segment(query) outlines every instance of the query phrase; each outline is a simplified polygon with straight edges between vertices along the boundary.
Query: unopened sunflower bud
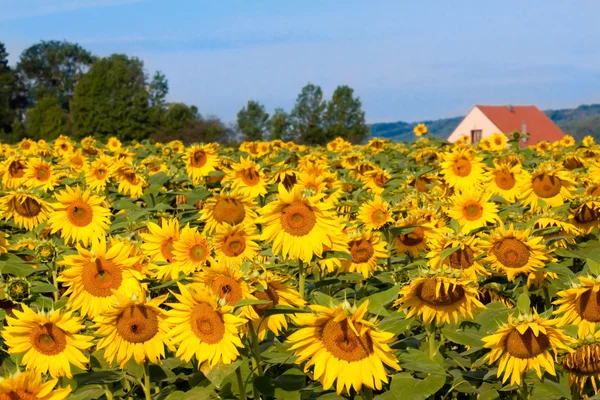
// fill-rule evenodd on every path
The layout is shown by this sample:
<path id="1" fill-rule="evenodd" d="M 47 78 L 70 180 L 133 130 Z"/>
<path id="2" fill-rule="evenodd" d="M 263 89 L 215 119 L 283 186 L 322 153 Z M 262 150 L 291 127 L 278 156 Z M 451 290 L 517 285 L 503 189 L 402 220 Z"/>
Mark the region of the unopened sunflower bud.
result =
<path id="1" fill-rule="evenodd" d="M 31 285 L 26 279 L 22 278 L 13 278 L 7 282 L 5 290 L 6 298 L 14 303 L 20 303 L 30 298 L 31 296 Z"/>
<path id="2" fill-rule="evenodd" d="M 35 248 L 35 252 L 38 260 L 43 263 L 50 263 L 55 261 L 58 251 L 57 247 L 52 240 L 43 240 L 39 241 Z"/>

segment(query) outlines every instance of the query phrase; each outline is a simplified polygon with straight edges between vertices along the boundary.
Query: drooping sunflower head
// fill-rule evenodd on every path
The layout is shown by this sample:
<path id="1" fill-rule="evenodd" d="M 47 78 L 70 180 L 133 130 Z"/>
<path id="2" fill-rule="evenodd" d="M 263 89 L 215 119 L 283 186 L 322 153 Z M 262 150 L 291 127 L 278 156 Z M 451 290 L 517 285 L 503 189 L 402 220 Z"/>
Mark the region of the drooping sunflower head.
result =
<path id="1" fill-rule="evenodd" d="M 482 158 L 474 155 L 473 150 L 469 148 L 460 148 L 445 155 L 444 160 L 441 164 L 443 178 L 449 186 L 459 190 L 470 188 L 481 185 L 485 165 L 481 162 Z"/>
<path id="2" fill-rule="evenodd" d="M 244 224 L 253 223 L 257 216 L 255 209 L 255 204 L 252 200 L 240 195 L 236 192 L 231 193 L 221 192 L 205 202 L 201 211 L 200 220 L 205 221 L 205 226 L 204 230 L 208 233 L 214 232 L 219 226 Z"/>
<path id="3" fill-rule="evenodd" d="M 4 187 L 8 189 L 15 189 L 21 186 L 26 181 L 25 175 L 28 165 L 27 160 L 21 156 L 11 156 L 0 164 L 0 179 Z"/>
<path id="4" fill-rule="evenodd" d="M 600 202 L 589 196 L 581 197 L 578 196 L 571 204 L 570 214 L 570 220 L 575 227 L 579 228 L 582 232 L 587 233 L 591 232 L 596 227 L 600 226 Z"/>
<path id="5" fill-rule="evenodd" d="M 600 380 L 600 332 L 593 332 L 573 346 L 574 351 L 565 355 L 562 360 L 562 370 L 568 374 L 570 386 L 576 386 L 580 395 L 584 396 L 586 390 L 585 386 L 588 379 L 592 384 L 593 390 L 596 395 L 600 392 L 598 383 Z"/>
<path id="6" fill-rule="evenodd" d="M 485 357 L 485 361 L 491 364 L 499 360 L 497 376 L 502 376 L 503 383 L 510 379 L 511 384 L 520 385 L 522 374 L 530 370 L 535 370 L 539 378 L 542 379 L 542 368 L 552 375 L 556 375 L 554 365 L 553 353 L 562 350 L 571 351 L 568 345 L 572 341 L 563 331 L 554 327 L 556 320 L 548 320 L 542 317 L 535 311 L 529 314 L 516 317 L 511 313 L 507 323 L 499 328 L 491 335 L 482 338 L 485 348 L 492 349 Z"/>
<path id="7" fill-rule="evenodd" d="M 9 192 L 0 198 L 0 210 L 3 210 L 2 215 L 6 220 L 13 218 L 15 224 L 20 227 L 31 231 L 47 219 L 51 211 L 49 206 L 46 201 L 36 195 L 19 190 Z"/>
<path id="8" fill-rule="evenodd" d="M 543 212 L 534 217 L 533 229 L 536 230 L 535 235 L 543 237 L 546 244 L 553 247 L 562 247 L 566 248 L 569 244 L 574 244 L 576 241 L 575 237 L 582 235 L 583 232 L 578 228 L 569 222 L 564 222 L 569 219 L 557 212 L 552 210 Z"/>
<path id="9" fill-rule="evenodd" d="M 520 188 L 522 195 L 520 196 L 524 204 L 530 206 L 533 211 L 540 209 L 562 205 L 564 201 L 571 198 L 575 184 L 568 172 L 564 170 L 562 166 L 551 163 L 543 163 L 532 173 Z"/>
<path id="10" fill-rule="evenodd" d="M 576 325 L 578 328 L 578 334 L 580 338 L 584 338 L 589 335 L 595 333 L 596 329 L 596 325 L 600 320 L 600 278 L 595 277 L 589 276 L 579 276 L 577 282 L 572 283 L 570 288 L 557 293 L 558 299 L 553 303 L 559 306 L 553 313 L 559 315 L 558 326 L 570 325 Z"/>
<path id="11" fill-rule="evenodd" d="M 147 182 L 139 167 L 125 163 L 120 163 L 115 170 L 115 174 L 118 181 L 119 182 L 118 191 L 123 194 L 128 195 L 133 199 L 139 198 L 142 194 L 145 186 L 147 186 Z"/>
<path id="12" fill-rule="evenodd" d="M 386 184 L 391 178 L 391 174 L 387 171 L 379 167 L 375 167 L 374 169 L 369 171 L 364 174 L 361 180 L 364 186 L 372 193 L 377 195 L 383 193 Z"/>

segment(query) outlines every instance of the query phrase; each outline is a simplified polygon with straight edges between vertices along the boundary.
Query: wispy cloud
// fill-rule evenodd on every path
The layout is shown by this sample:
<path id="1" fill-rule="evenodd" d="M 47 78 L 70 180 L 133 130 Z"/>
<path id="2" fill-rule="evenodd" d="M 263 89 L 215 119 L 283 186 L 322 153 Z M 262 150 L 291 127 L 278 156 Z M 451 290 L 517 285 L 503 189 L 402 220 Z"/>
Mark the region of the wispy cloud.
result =
<path id="1" fill-rule="evenodd" d="M 2 11 L 0 14 L 0 21 L 18 20 L 46 15 L 65 13 L 83 9 L 112 6 L 116 6 L 126 4 L 139 2 L 145 0 L 45 0 L 23 0 L 18 2 L 10 2 L 13 4 L 8 4 L 7 0 L 2 2 Z"/>

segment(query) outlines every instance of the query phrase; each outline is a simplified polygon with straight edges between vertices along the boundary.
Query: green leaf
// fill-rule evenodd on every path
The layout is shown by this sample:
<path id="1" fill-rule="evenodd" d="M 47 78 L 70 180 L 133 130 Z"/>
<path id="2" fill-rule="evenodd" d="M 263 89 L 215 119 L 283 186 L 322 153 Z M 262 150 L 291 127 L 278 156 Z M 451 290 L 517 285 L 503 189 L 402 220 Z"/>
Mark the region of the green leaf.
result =
<path id="1" fill-rule="evenodd" d="M 594 260 L 588 258 L 586 262 L 587 262 L 587 266 L 589 267 L 591 273 L 596 276 L 600 276 L 600 263 Z"/>
<path id="2" fill-rule="evenodd" d="M 412 321 L 405 318 L 404 314 L 396 313 L 398 314 L 391 317 L 384 318 L 379 324 L 379 329 L 386 332 L 394 333 L 395 335 L 399 335 L 405 332 L 411 325 Z"/>
<path id="3" fill-rule="evenodd" d="M 517 307 L 520 313 L 524 314 L 528 314 L 530 311 L 531 302 L 529 296 L 525 294 L 521 294 L 518 299 L 517 302 Z"/>
<path id="4" fill-rule="evenodd" d="M 93 384 L 103 384 L 115 382 L 119 381 L 125 377 L 125 371 L 99 371 L 97 372 L 89 372 L 81 374 L 74 375 L 73 379 L 77 382 L 78 387 Z"/>
<path id="5" fill-rule="evenodd" d="M 206 377 L 216 388 L 220 387 L 224 379 L 230 375 L 232 375 L 241 363 L 242 361 L 238 359 L 238 360 L 228 365 L 222 364 L 220 363 L 215 366 L 211 368 L 207 366 L 205 362 L 201 368 L 201 371 Z"/>
<path id="6" fill-rule="evenodd" d="M 259 300 L 247 299 L 243 299 L 234 304 L 234 308 L 238 308 L 253 305 L 259 305 L 272 303 L 272 301 L 270 300 Z"/>
<path id="7" fill-rule="evenodd" d="M 568 384 L 568 380 L 564 374 L 558 372 L 557 378 L 560 380 L 556 382 L 548 377 L 542 380 L 534 379 L 533 389 L 532 393 L 531 400 L 549 400 L 571 398 L 571 392 Z"/>
<path id="8" fill-rule="evenodd" d="M 373 294 L 367 297 L 369 304 L 368 309 L 370 313 L 377 315 L 385 314 L 385 315 L 389 314 L 385 307 L 390 304 L 397 299 L 398 295 L 401 286 L 402 285 L 398 284 L 384 291 Z M 364 300 L 359 303 L 361 303 L 366 300 Z"/>
<path id="9" fill-rule="evenodd" d="M 83 400 L 96 399 L 100 397 L 105 394 L 105 389 L 100 385 L 96 384 L 94 385 L 90 385 L 77 389 L 67 397 L 71 400 Z"/>
<path id="10" fill-rule="evenodd" d="M 264 310 L 264 317 L 280 314 L 288 314 L 307 313 L 311 313 L 312 311 L 308 309 L 301 309 L 289 307 L 281 306 L 276 306 Z"/>
<path id="11" fill-rule="evenodd" d="M 468 346 L 475 347 L 482 347 L 482 343 L 481 338 L 485 335 L 477 331 L 468 331 L 460 330 L 449 328 L 443 328 L 442 333 L 445 337 L 455 343 Z"/>
<path id="12" fill-rule="evenodd" d="M 440 258 L 442 262 L 449 257 L 454 253 L 461 249 L 459 248 L 461 247 L 452 247 L 444 249 L 440 253 Z"/>
<path id="13" fill-rule="evenodd" d="M 112 207 L 118 210 L 139 210 L 139 206 L 131 201 L 129 200 L 123 199 L 119 199 Z"/>
<path id="14" fill-rule="evenodd" d="M 170 178 L 168 175 L 161 171 L 153 175 L 148 178 L 148 184 L 151 185 L 156 185 L 162 187 Z"/>
<path id="15" fill-rule="evenodd" d="M 445 376 L 434 374 L 427 376 L 424 380 L 417 379 L 407 373 L 398 373 L 392 377 L 390 390 L 375 398 L 379 400 L 424 400 L 433 395 L 444 386 L 446 378 Z"/>
<path id="16" fill-rule="evenodd" d="M 419 350 L 409 348 L 406 353 L 401 353 L 399 358 L 403 369 L 427 373 L 442 375 L 446 375 L 444 367 L 435 360 L 433 360 L 425 353 Z"/>
<path id="17" fill-rule="evenodd" d="M 56 292 L 57 290 L 55 286 L 51 284 L 43 282 L 36 281 L 32 283 L 31 288 L 31 292 L 34 293 L 41 293 Z"/>
<path id="18" fill-rule="evenodd" d="M 327 307 L 336 306 L 339 304 L 339 300 L 325 294 L 325 293 L 317 291 L 313 291 L 315 292 L 312 292 L 312 296 L 316 304 Z"/>

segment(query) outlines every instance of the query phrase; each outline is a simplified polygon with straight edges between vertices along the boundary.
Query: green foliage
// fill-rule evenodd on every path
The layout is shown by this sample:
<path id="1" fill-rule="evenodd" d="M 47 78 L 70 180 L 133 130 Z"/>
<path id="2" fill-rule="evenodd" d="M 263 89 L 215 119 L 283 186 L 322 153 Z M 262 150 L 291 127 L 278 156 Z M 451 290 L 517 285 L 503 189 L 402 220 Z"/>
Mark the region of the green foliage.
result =
<path id="1" fill-rule="evenodd" d="M 369 135 L 369 129 L 365 122 L 365 114 L 362 108 L 362 104 L 359 98 L 353 96 L 354 90 L 348 86 L 338 86 L 334 92 L 331 101 L 328 102 L 325 115 L 326 141 L 334 140 L 337 136 L 355 143 L 362 143 Z"/>
<path id="2" fill-rule="evenodd" d="M 37 102 L 36 106 L 28 110 L 26 114 L 25 125 L 25 130 L 27 137 L 36 140 L 43 139 L 47 141 L 54 140 L 61 134 L 65 135 L 70 132 L 69 122 L 66 114 L 55 97 L 51 96 L 47 96 Z"/>
<path id="3" fill-rule="evenodd" d="M 323 123 L 323 114 L 327 105 L 323 99 L 322 89 L 318 86 L 308 83 L 302 90 L 297 98 L 295 106 L 291 114 L 293 130 L 293 139 L 305 144 L 321 144 L 326 142 L 326 138 L 324 134 Z"/>
<path id="4" fill-rule="evenodd" d="M 282 108 L 277 108 L 271 116 L 269 123 L 270 131 L 270 140 L 290 140 L 292 124 L 289 114 L 285 112 Z"/>
<path id="5" fill-rule="evenodd" d="M 174 140 L 180 140 L 187 144 L 199 142 L 215 142 L 227 144 L 233 143 L 234 139 L 234 131 L 226 126 L 216 116 L 209 116 L 206 118 L 189 120 L 184 123 L 182 129 L 170 132 L 166 130 L 154 133 L 150 138 L 155 141 L 160 142 L 168 142 Z M 193 117 L 198 118 L 197 113 Z M 190 107 L 192 111 L 194 110 Z"/>
<path id="6" fill-rule="evenodd" d="M 150 123 L 149 94 L 146 88 L 146 82 L 142 61 L 134 57 L 130 57 L 120 54 L 115 54 L 107 58 L 103 58 L 95 62 L 87 73 L 80 80 L 76 86 L 71 107 L 77 137 L 92 135 L 98 137 L 116 136 L 121 140 L 141 140 L 149 136 L 151 129 Z"/>
<path id="7" fill-rule="evenodd" d="M 8 65 L 8 54 L 4 44 L 0 41 L 0 131 L 7 133 L 12 132 L 12 124 L 16 115 L 15 111 L 12 105 L 15 92 L 16 75 L 14 73 Z"/>
<path id="8" fill-rule="evenodd" d="M 265 107 L 256 101 L 251 100 L 237 113 L 237 125 L 240 132 L 244 134 L 248 141 L 259 141 L 266 137 L 266 135 L 269 129 L 269 114 L 265 111 Z"/>

